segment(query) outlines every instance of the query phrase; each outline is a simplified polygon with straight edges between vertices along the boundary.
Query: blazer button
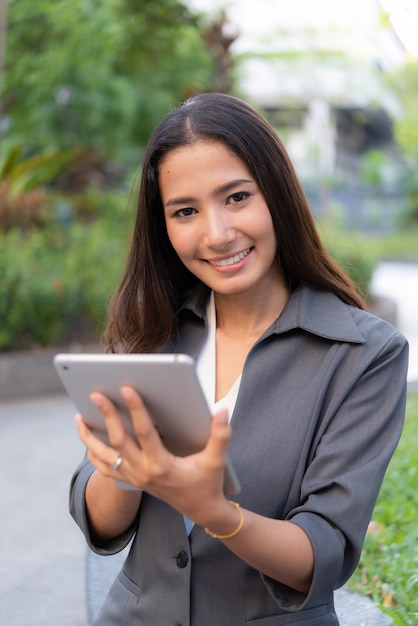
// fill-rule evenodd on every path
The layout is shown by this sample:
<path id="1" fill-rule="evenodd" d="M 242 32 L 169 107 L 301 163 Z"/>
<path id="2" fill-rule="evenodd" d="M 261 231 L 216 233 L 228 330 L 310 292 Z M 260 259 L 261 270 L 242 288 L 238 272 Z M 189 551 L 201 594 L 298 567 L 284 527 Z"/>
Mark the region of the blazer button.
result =
<path id="1" fill-rule="evenodd" d="M 182 569 L 182 568 L 186 567 L 187 564 L 189 559 L 186 551 L 182 550 L 177 554 L 176 559 L 177 566 Z"/>

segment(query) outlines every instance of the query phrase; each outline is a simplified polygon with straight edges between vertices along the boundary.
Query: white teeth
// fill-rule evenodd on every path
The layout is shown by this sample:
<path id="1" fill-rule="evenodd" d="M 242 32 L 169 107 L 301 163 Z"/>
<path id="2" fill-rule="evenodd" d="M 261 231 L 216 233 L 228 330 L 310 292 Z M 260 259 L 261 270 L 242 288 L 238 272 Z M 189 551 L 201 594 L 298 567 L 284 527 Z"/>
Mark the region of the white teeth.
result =
<path id="1" fill-rule="evenodd" d="M 247 256 L 251 250 L 249 247 L 248 249 L 226 259 L 219 260 L 215 261 L 209 261 L 210 264 L 216 266 L 221 267 L 225 267 L 233 264 L 238 262 Z"/>

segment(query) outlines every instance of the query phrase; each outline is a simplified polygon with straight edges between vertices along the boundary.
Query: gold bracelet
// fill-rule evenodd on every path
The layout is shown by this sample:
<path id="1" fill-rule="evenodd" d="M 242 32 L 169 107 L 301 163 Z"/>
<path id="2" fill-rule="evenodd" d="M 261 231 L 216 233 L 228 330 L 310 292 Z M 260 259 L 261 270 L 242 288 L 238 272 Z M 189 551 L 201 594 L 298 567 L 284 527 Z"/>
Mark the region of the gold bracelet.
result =
<path id="1" fill-rule="evenodd" d="M 236 502 L 230 501 L 234 508 L 239 512 L 240 518 L 239 524 L 235 530 L 229 534 L 221 535 L 211 532 L 208 528 L 204 528 L 205 532 L 214 538 L 224 540 L 229 539 L 233 537 L 238 534 L 242 527 L 244 522 L 244 516 L 239 504 Z"/>

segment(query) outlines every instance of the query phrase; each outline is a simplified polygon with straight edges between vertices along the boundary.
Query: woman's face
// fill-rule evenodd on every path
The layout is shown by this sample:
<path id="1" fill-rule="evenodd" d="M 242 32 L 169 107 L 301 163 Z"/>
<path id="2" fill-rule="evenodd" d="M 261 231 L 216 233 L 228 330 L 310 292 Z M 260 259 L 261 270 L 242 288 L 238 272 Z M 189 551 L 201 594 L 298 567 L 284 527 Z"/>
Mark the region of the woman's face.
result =
<path id="1" fill-rule="evenodd" d="M 277 244 L 270 212 L 263 196 L 254 178 L 242 161 L 221 142 L 201 140 L 193 144 L 173 150 L 162 159 L 159 170 L 159 185 L 164 211 L 168 236 L 174 249 L 185 266 L 199 279 L 216 292 L 225 295 L 269 289 L 281 279 L 276 257 Z"/>

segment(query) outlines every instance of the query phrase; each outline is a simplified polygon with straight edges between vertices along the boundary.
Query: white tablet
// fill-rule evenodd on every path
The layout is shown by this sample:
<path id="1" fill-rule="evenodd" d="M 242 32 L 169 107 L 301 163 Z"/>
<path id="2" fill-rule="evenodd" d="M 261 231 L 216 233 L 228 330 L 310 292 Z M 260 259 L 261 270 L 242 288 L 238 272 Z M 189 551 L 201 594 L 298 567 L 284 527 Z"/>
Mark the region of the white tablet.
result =
<path id="1" fill-rule="evenodd" d="M 85 421 L 96 435 L 107 442 L 107 435 L 103 415 L 95 405 L 90 401 L 89 396 L 93 391 L 99 391 L 105 394 L 116 406 L 126 429 L 135 439 L 129 412 L 120 394 L 120 387 L 126 384 L 134 387 L 141 395 L 166 448 L 177 456 L 186 456 L 199 451 L 205 446 L 210 432 L 211 414 L 197 376 L 194 361 L 190 356 L 182 354 L 57 354 L 54 358 L 54 366 L 66 390 Z M 239 482 L 231 463 L 228 458 L 224 487 L 225 493 L 234 494 L 239 491 Z"/>

